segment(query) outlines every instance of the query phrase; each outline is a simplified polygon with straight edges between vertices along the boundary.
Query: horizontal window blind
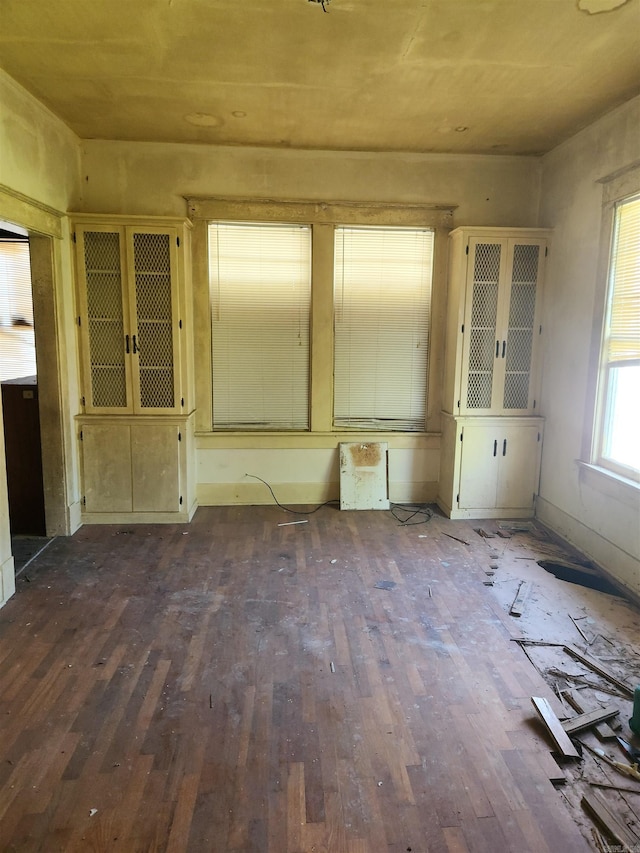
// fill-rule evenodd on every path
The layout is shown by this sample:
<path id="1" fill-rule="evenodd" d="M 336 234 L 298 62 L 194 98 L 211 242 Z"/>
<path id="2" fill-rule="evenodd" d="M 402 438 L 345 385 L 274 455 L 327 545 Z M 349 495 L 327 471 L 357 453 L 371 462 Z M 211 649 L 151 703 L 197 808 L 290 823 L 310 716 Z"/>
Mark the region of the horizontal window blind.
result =
<path id="1" fill-rule="evenodd" d="M 422 431 L 425 427 L 434 233 L 430 230 L 401 228 L 362 228 L 338 227 L 335 231 L 334 320 L 335 334 L 334 375 L 334 425 L 338 427 L 383 430 Z"/>
<path id="2" fill-rule="evenodd" d="M 307 430 L 309 426 L 309 326 L 311 283 L 311 230 L 309 226 L 251 223 L 209 223 L 209 275 L 212 339 L 213 427 L 219 429 Z"/>
<path id="3" fill-rule="evenodd" d="M 0 380 L 8 380 L 36 375 L 36 359 L 29 246 L 27 241 L 0 241 Z"/>
<path id="4" fill-rule="evenodd" d="M 607 347 L 609 363 L 636 361 L 640 363 L 640 197 L 619 204 L 616 213 L 616 223 L 611 268 L 611 274 Z"/>

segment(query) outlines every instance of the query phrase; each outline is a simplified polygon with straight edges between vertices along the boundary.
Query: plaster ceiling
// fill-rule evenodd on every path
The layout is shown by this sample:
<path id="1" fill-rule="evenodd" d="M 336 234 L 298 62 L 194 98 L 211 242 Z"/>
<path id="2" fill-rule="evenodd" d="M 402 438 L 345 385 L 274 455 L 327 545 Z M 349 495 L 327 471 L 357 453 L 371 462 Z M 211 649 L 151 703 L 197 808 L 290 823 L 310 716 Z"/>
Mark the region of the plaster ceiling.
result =
<path id="1" fill-rule="evenodd" d="M 0 0 L 0 66 L 83 138 L 372 151 L 536 154 L 548 151 L 587 124 L 640 91 L 640 0 L 331 0 L 326 7 L 309 0 Z"/>

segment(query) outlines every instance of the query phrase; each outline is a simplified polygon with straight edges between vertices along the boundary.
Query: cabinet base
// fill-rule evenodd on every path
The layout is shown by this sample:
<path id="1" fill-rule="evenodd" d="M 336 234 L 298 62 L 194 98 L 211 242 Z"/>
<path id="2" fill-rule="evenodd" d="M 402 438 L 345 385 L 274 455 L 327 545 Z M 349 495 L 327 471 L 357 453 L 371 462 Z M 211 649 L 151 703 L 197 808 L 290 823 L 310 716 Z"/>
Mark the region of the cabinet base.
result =
<path id="1" fill-rule="evenodd" d="M 114 524 L 118 525 L 131 524 L 170 524 L 189 523 L 192 519 L 198 506 L 195 502 L 190 509 L 178 512 L 139 512 L 117 513 L 94 513 L 86 512 L 81 515 L 81 524 Z"/>
<path id="2" fill-rule="evenodd" d="M 535 513 L 533 508 L 498 508 L 494 507 L 488 508 L 452 508 L 446 505 L 442 500 L 438 499 L 437 503 L 440 508 L 447 517 L 454 520 L 459 519 L 514 519 L 533 518 Z"/>

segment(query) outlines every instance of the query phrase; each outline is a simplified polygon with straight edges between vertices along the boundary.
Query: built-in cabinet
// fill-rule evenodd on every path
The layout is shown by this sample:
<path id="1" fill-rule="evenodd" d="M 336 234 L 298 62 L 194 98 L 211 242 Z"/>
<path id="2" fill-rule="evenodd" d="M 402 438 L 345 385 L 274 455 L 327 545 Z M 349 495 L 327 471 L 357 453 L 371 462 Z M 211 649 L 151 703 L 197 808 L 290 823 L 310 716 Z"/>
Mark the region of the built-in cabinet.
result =
<path id="1" fill-rule="evenodd" d="M 545 260 L 548 253 L 549 232 L 542 229 L 459 228 L 450 235 L 449 280 L 443 402 L 443 415 L 439 504 L 450 517 L 525 517 L 533 514 L 538 482 L 544 421 L 538 416 L 541 343 L 542 338 L 541 311 Z"/>
<path id="2" fill-rule="evenodd" d="M 170 220 L 138 221 L 126 217 L 78 217 L 74 223 L 78 293 L 78 328 L 82 360 L 82 413 L 77 420 L 82 463 L 83 521 L 95 522 L 189 520 L 195 508 L 195 487 L 192 472 L 193 447 L 192 376 L 189 353 L 189 330 L 191 323 L 191 298 L 188 260 L 189 230 L 187 222 Z"/>

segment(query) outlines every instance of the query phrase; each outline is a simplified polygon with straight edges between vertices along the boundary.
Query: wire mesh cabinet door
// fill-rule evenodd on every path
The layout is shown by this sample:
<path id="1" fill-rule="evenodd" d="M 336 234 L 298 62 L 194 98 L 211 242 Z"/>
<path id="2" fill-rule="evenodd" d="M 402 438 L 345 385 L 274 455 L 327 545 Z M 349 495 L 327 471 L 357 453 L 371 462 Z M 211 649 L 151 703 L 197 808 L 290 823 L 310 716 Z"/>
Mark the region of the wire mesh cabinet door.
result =
<path id="1" fill-rule="evenodd" d="M 131 354 L 133 369 L 134 412 L 148 414 L 174 413 L 180 411 L 179 328 L 177 265 L 177 231 L 170 228 L 127 228 L 127 240 L 131 325 Z"/>
<path id="2" fill-rule="evenodd" d="M 534 414 L 537 410 L 537 378 L 539 372 L 537 368 L 542 328 L 540 315 L 541 311 L 542 272 L 546 248 L 541 241 L 520 239 L 509 241 L 508 254 L 508 278 L 505 296 L 505 312 L 502 326 L 505 344 L 501 345 L 502 376 L 500 405 L 505 414 Z"/>
<path id="3" fill-rule="evenodd" d="M 81 345 L 83 358 L 84 410 L 91 414 L 176 414 L 182 411 L 180 390 L 179 333 L 178 230 L 172 227 L 143 227 L 94 224 L 76 227 L 78 266 Z"/>
<path id="4" fill-rule="evenodd" d="M 511 414 L 516 415 L 535 414 L 537 405 L 536 382 L 537 373 L 536 366 L 541 328 L 540 319 L 542 272 L 545 250 L 543 238 L 471 237 L 469 242 L 463 335 L 460 412 L 477 415 Z"/>
<path id="5" fill-rule="evenodd" d="M 126 282 L 126 266 L 124 228 L 116 226 L 93 225 L 76 228 L 80 314 L 79 319 L 83 372 L 83 402 L 85 411 L 95 413 L 129 413 L 133 411 L 132 386 L 132 364 L 127 352 L 130 347 L 128 300 Z"/>

